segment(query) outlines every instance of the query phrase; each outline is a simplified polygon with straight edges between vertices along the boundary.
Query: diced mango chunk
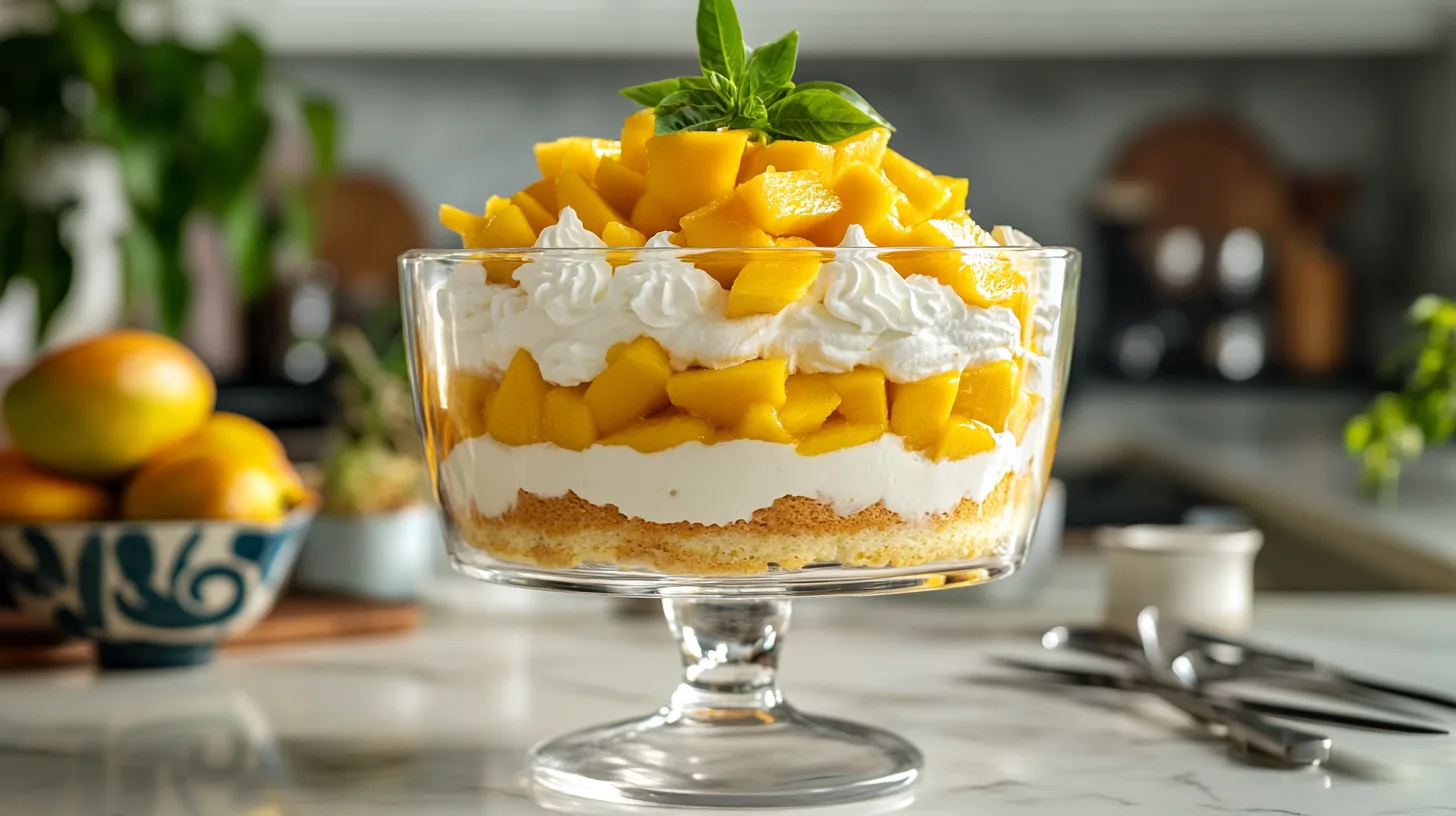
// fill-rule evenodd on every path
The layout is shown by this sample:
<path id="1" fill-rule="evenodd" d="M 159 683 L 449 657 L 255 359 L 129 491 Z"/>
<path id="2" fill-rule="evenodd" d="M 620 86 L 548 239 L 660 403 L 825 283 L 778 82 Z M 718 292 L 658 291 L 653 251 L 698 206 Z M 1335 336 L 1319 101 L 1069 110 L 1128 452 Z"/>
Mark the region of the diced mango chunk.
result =
<path id="1" fill-rule="evenodd" d="M 544 441 L 542 422 L 544 398 L 550 387 L 541 376 L 539 368 L 529 353 L 522 349 L 517 351 L 503 376 L 501 383 L 492 400 L 487 418 L 487 428 L 490 436 L 507 445 L 526 445 Z"/>
<path id="2" fill-rule="evenodd" d="M 626 117 L 621 135 L 621 150 L 620 159 L 625 166 L 639 173 L 645 174 L 647 170 L 647 161 L 646 144 L 648 139 L 654 135 L 655 125 L 655 117 L 653 109 L 643 109 Z"/>
<path id="3" fill-rule="evenodd" d="M 468 249 L 470 243 L 474 242 L 474 238 L 488 222 L 488 218 L 481 216 L 447 204 L 442 204 L 439 209 L 439 220 L 443 226 L 460 235 L 463 243 Z"/>
<path id="4" fill-rule="evenodd" d="M 817 245 L 810 239 L 798 236 L 780 236 L 773 239 L 774 245 L 778 247 L 801 248 L 815 247 Z"/>
<path id="5" fill-rule="evenodd" d="M 504 198 L 499 196 L 492 195 L 487 200 L 484 212 L 486 218 L 488 219 L 493 217 L 511 203 L 511 199 Z"/>
<path id="6" fill-rule="evenodd" d="M 929 213 L 930 217 L 946 218 L 965 211 L 969 185 L 969 179 L 946 176 L 936 176 L 950 191 L 950 197 L 939 212 Z"/>
<path id="7" fill-rule="evenodd" d="M 1023 392 L 1018 395 L 1017 401 L 1007 421 L 1007 430 L 1011 431 L 1018 443 L 1022 441 L 1033 419 L 1040 408 L 1042 398 L 1037 395 Z"/>
<path id="8" fill-rule="evenodd" d="M 758 143 L 749 143 L 750 150 L 745 152 L 739 174 L 740 184 L 764 172 L 771 167 L 779 171 L 792 171 L 803 170 L 816 172 L 827 184 L 832 181 L 836 152 L 834 146 L 805 141 L 781 139 L 765 146 L 754 149 Z"/>
<path id="9" fill-rule="evenodd" d="M 818 258 L 802 253 L 784 253 L 782 257 L 772 257 L 753 260 L 744 265 L 731 286 L 727 308 L 727 317 L 734 318 L 757 314 L 775 314 L 807 293 L 813 284 L 822 265 Z"/>
<path id="10" fill-rule="evenodd" d="M 636 228 L 646 234 L 653 235 L 663 231 L 676 231 L 679 227 L 680 216 L 673 216 L 665 204 L 645 194 L 634 205 L 630 215 L 630 222 Z"/>
<path id="11" fill-rule="evenodd" d="M 610 222 L 625 222 L 626 218 L 609 205 L 587 179 L 574 169 L 568 168 L 563 170 L 557 178 L 556 199 L 560 208 L 572 207 L 586 228 L 600 236 Z"/>
<path id="12" fill-rule="evenodd" d="M 455 432 L 453 439 L 465 439 L 478 437 L 487 433 L 487 416 L 490 402 L 499 385 L 495 379 L 464 371 L 452 371 L 448 377 L 447 384 L 446 404 L 449 418 Z"/>
<path id="13" fill-rule="evenodd" d="M 523 190 L 539 203 L 550 213 L 554 214 L 559 213 L 560 209 L 557 205 L 555 197 L 555 176 L 548 179 L 544 178 L 529 185 Z"/>
<path id="14" fill-rule="evenodd" d="M 875 128 L 833 144 L 835 151 L 834 173 L 837 175 L 851 165 L 857 163 L 864 164 L 874 169 L 879 169 L 886 151 L 890 135 L 886 128 Z"/>
<path id="15" fill-rule="evenodd" d="M 713 428 L 709 423 L 699 418 L 685 415 L 672 415 L 643 419 L 601 439 L 601 444 L 631 447 L 641 453 L 657 453 L 692 441 L 705 442 L 713 436 Z"/>
<path id="16" fill-rule="evenodd" d="M 778 409 L 768 403 L 755 403 L 748 407 L 738 428 L 738 435 L 742 438 L 770 442 L 788 444 L 793 441 L 778 415 Z"/>
<path id="17" fill-rule="evenodd" d="M 889 425 L 891 431 L 904 439 L 907 447 L 913 450 L 927 450 L 935 444 L 951 412 L 957 397 L 961 372 L 953 371 L 908 383 L 897 383 L 892 386 Z"/>
<path id="18" fill-rule="evenodd" d="M 510 198 L 510 203 L 520 208 L 534 231 L 538 234 L 547 227 L 557 223 L 557 218 L 532 196 L 523 189 Z"/>
<path id="19" fill-rule="evenodd" d="M 906 158 L 892 149 L 886 149 L 880 168 L 920 213 L 937 213 L 944 208 L 952 193 L 949 187 L 930 171 Z"/>
<path id="20" fill-rule="evenodd" d="M 673 221 L 733 193 L 748 133 L 741 131 L 701 132 L 687 131 L 652 137 L 647 140 L 647 183 L 643 199 L 655 201 L 666 219 Z M 651 232 L 634 219 L 633 224 L 645 232 Z"/>
<path id="21" fill-rule="evenodd" d="M 472 249 L 517 248 L 531 247 L 537 236 L 521 209 L 514 205 L 509 205 L 487 223 L 466 246 Z M 484 264 L 489 283 L 508 284 L 512 282 L 511 274 L 519 265 L 518 261 L 486 260 Z"/>
<path id="22" fill-rule="evenodd" d="M 621 142 L 585 137 L 564 137 L 551 142 L 537 143 L 534 148 L 537 164 L 544 180 L 555 180 L 561 172 L 568 169 L 575 170 L 590 182 L 594 181 L 599 163 L 604 157 L 618 157 L 621 151 Z"/>
<path id="23" fill-rule="evenodd" d="M 786 385 L 786 402 L 778 412 L 778 417 L 789 434 L 798 437 L 818 430 L 840 405 L 841 397 L 834 387 L 829 375 L 818 373 L 796 373 L 788 378 Z"/>
<path id="24" fill-rule="evenodd" d="M 544 397 L 542 425 L 545 441 L 562 448 L 581 451 L 591 446 L 597 440 L 597 431 L 595 419 L 585 399 L 586 384 L 573 387 L 559 387 L 551 389 Z"/>
<path id="25" fill-rule="evenodd" d="M 936 461 L 960 460 L 976 454 L 993 450 L 996 443 L 993 430 L 986 424 L 959 414 L 953 414 L 949 419 L 935 445 L 933 457 Z"/>
<path id="26" fill-rule="evenodd" d="M 1024 321 L 1026 308 L 1027 279 L 1001 253 L 985 251 L 964 252 L 958 249 L 935 250 L 928 249 L 886 253 L 884 258 L 903 275 L 921 274 L 934 278 L 951 287 L 969 304 L 982 307 L 1005 306 L 1014 310 Z M 966 216 L 927 220 L 910 230 L 909 244 L 930 247 L 974 247 L 995 246 L 983 231 Z"/>
<path id="27" fill-rule="evenodd" d="M 871 443 L 885 434 L 886 426 L 882 423 L 857 423 L 840 418 L 836 418 L 829 421 L 819 430 L 805 437 L 798 442 L 796 449 L 800 455 L 811 456 L 820 455 L 841 449 Z"/>
<path id="28" fill-rule="evenodd" d="M 668 406 L 667 383 L 672 372 L 667 353 L 656 341 L 646 337 L 641 337 L 624 346 L 612 356 L 606 369 L 590 383 L 585 393 L 585 399 L 596 421 L 598 432 L 603 435 L 611 434 L 632 422 Z"/>
<path id="29" fill-rule="evenodd" d="M 753 177 L 737 187 L 736 196 L 743 202 L 751 221 L 770 235 L 801 234 L 824 222 L 840 209 L 841 205 L 837 196 L 827 187 L 818 173 L 811 170 L 800 170 L 785 172 L 770 170 Z"/>
<path id="30" fill-rule="evenodd" d="M 867 164 L 857 162 L 849 165 L 837 175 L 832 188 L 841 203 L 840 209 L 829 218 L 808 232 L 807 236 L 821 246 L 835 246 L 841 242 L 848 227 L 853 224 L 859 224 L 869 232 L 873 226 L 891 217 L 897 193 L 895 187 L 881 171 Z"/>
<path id="31" fill-rule="evenodd" d="M 602 198 L 613 208 L 620 213 L 630 214 L 645 190 L 646 178 L 644 174 L 628 167 L 620 159 L 608 158 L 602 161 L 598 169 L 595 185 Z"/>
<path id="32" fill-rule="evenodd" d="M 969 369 L 961 373 L 958 393 L 953 408 L 953 413 L 981 422 L 998 432 L 1006 430 L 1008 418 L 1020 393 L 1021 377 L 1020 367 L 1013 360 L 1004 360 Z"/>
<path id="33" fill-rule="evenodd" d="M 681 220 L 681 231 L 688 247 L 773 247 L 772 237 L 755 224 L 744 202 L 735 197 L 728 197 L 684 215 Z"/>
<path id="34" fill-rule="evenodd" d="M 732 428 L 739 426 L 749 406 L 758 403 L 765 403 L 777 408 L 786 402 L 787 360 L 780 358 L 753 360 L 723 369 L 696 369 L 672 374 L 667 383 L 667 393 L 672 404 L 719 427 Z"/>
<path id="35" fill-rule="evenodd" d="M 830 375 L 830 383 L 842 399 L 836 411 L 851 423 L 886 426 L 888 422 L 888 407 L 885 376 L 881 370 L 862 367 L 847 372 Z"/>
<path id="36" fill-rule="evenodd" d="M 645 245 L 647 239 L 643 234 L 630 226 L 620 222 L 611 222 L 604 229 L 601 236 L 606 244 L 610 247 L 640 247 Z"/>

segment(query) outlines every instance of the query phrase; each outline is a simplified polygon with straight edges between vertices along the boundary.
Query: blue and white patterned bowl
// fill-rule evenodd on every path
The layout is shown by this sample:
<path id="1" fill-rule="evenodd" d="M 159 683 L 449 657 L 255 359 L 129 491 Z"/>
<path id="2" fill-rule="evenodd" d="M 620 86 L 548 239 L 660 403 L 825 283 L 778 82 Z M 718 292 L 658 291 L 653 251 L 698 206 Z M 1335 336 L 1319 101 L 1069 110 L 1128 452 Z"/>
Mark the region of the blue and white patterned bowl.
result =
<path id="1" fill-rule="evenodd" d="M 301 510 L 274 524 L 216 521 L 61 523 L 0 525 L 0 605 L 9 604 L 65 633 L 97 642 L 99 663 L 106 668 L 144 668 L 192 665 L 209 661 L 216 643 L 253 625 L 269 612 L 288 574 L 314 513 Z"/>

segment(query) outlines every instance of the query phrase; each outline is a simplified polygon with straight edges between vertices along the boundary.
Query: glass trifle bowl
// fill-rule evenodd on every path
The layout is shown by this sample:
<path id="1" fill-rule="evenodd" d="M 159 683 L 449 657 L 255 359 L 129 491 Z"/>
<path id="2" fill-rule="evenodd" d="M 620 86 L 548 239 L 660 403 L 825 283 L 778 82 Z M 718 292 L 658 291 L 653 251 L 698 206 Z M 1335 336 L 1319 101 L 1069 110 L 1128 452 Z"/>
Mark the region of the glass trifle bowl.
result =
<path id="1" fill-rule="evenodd" d="M 532 249 L 413 251 L 401 260 L 404 308 L 419 418 L 454 564 L 467 575 L 510 586 L 660 599 L 684 664 L 682 683 L 659 713 L 547 741 L 531 751 L 532 781 L 554 793 L 619 803 L 764 807 L 830 804 L 890 794 L 914 784 L 923 758 L 908 742 L 878 728 L 802 714 L 784 701 L 776 682 L 777 655 L 795 596 L 865 595 L 976 584 L 1008 575 L 1024 558 L 1051 463 L 1070 351 L 1080 255 L 1073 249 L 1034 246 L 1015 230 L 975 231 L 975 245 L 877 248 L 852 226 L 837 247 L 678 247 L 661 234 L 640 248 L 608 248 L 566 209 Z"/>

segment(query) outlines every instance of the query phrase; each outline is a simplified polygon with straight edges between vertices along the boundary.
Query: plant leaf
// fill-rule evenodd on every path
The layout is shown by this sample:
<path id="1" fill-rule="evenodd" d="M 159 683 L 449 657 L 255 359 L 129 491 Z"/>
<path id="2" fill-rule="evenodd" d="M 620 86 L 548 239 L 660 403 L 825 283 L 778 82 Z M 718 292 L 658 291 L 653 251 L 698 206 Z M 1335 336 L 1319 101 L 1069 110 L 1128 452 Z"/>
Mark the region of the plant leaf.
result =
<path id="1" fill-rule="evenodd" d="M 696 23 L 700 65 L 705 75 L 711 70 L 737 80 L 742 77 L 746 59 L 744 42 L 738 18 L 732 0 L 699 0 Z"/>
<path id="2" fill-rule="evenodd" d="M 744 128 L 762 130 L 767 127 L 767 108 L 763 101 L 756 97 L 751 96 L 741 102 L 729 125 L 732 128 Z"/>
<path id="3" fill-rule="evenodd" d="M 654 108 L 666 97 L 684 88 L 682 77 L 660 80 L 621 89 L 619 94 L 646 107 Z"/>
<path id="4" fill-rule="evenodd" d="M 175 239 L 166 243 L 164 250 L 160 255 L 160 261 L 157 291 L 157 316 L 160 330 L 172 337 L 179 336 L 183 328 L 190 301 L 190 279 L 182 257 L 184 249 L 180 234 Z"/>
<path id="5" fill-rule="evenodd" d="M 705 75 L 709 88 L 718 95 L 726 107 L 732 105 L 737 99 L 738 85 L 731 79 L 715 71 L 708 71 Z"/>
<path id="6" fill-rule="evenodd" d="M 266 291 L 269 281 L 269 244 L 264 226 L 264 212 L 261 197 L 255 190 L 248 190 L 237 197 L 224 215 L 221 224 L 239 293 L 244 302 L 252 302 Z"/>
<path id="7" fill-rule="evenodd" d="M 333 175 L 336 166 L 337 136 L 337 109 L 330 101 L 320 96 L 305 96 L 301 103 L 301 112 L 313 149 L 316 175 L 324 176 Z"/>
<path id="8" fill-rule="evenodd" d="M 778 137 L 832 144 L 878 126 L 880 122 L 837 93 L 823 88 L 805 90 L 802 85 L 767 110 L 771 134 Z"/>
<path id="9" fill-rule="evenodd" d="M 871 118 L 880 126 L 892 131 L 896 130 L 893 125 L 873 108 L 863 97 L 852 89 L 840 83 L 829 81 L 811 81 L 797 84 L 794 90 L 825 90 L 833 92 L 852 104 Z"/>
<path id="10" fill-rule="evenodd" d="M 714 130 L 727 124 L 731 116 L 716 92 L 709 90 L 681 90 L 663 99 L 655 109 L 655 135 L 664 135 L 682 131 Z"/>
<path id="11" fill-rule="evenodd" d="M 747 63 L 745 84 L 749 94 L 762 97 L 764 91 L 771 92 L 792 81 L 796 66 L 799 33 L 795 29 L 772 42 L 754 49 Z"/>
<path id="12" fill-rule="evenodd" d="M 30 280 L 37 294 L 37 309 L 36 342 L 40 342 L 49 328 L 54 317 L 70 291 L 73 275 L 73 259 L 60 231 L 63 217 L 76 203 L 71 200 L 55 210 L 32 211 L 25 219 L 24 256 L 19 275 Z"/>

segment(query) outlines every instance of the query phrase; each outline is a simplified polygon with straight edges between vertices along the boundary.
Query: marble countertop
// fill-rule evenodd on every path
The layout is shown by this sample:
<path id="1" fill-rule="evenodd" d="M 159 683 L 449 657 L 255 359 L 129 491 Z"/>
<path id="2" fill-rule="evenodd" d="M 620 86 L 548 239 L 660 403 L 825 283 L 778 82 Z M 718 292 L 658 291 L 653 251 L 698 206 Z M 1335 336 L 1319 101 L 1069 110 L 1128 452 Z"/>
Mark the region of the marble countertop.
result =
<path id="1" fill-rule="evenodd" d="M 1364 407 L 1367 397 L 1328 391 L 1297 392 L 1163 386 L 1103 387 L 1082 391 L 1070 405 L 1058 449 L 1058 465 L 1084 469 L 1120 459 L 1152 466 L 1215 498 L 1241 506 L 1264 518 L 1298 529 L 1308 537 L 1404 587 L 1433 591 L 1456 591 L 1456 445 L 1428 451 L 1420 461 L 1407 466 L 1396 503 L 1378 506 L 1362 498 L 1358 490 L 1359 468 L 1343 449 L 1343 426 L 1350 416 Z"/>
<path id="2" fill-rule="evenodd" d="M 507 614 L 453 607 L 413 635 L 229 653 L 214 667 L 190 671 L 101 675 L 81 669 L 0 675 L 0 814 L 32 816 L 394 816 L 510 816 L 544 811 L 519 782 L 525 750 L 539 739 L 656 709 L 675 683 L 676 657 L 660 619 L 619 617 L 599 599 L 537 595 L 530 608 Z M 900 597 L 800 602 L 786 646 L 782 676 L 789 699 L 813 712 L 848 716 L 895 730 L 918 744 L 927 756 L 926 776 L 912 799 L 815 813 L 883 813 L 891 805 L 919 814 L 1271 813 L 1389 816 L 1456 812 L 1456 737 L 1394 737 L 1332 728 L 1338 761 L 1329 769 L 1293 771 L 1246 765 L 1160 702 L 1105 690 L 1073 690 L 1032 684 L 992 661 L 994 655 L 1026 653 L 1047 624 L 1094 618 L 1100 583 L 1096 563 L 1072 559 L 1037 606 L 1020 608 L 978 606 L 971 590 Z M 1268 641 L 1311 650 L 1347 665 L 1437 687 L 1456 688 L 1456 664 L 1447 624 L 1456 618 L 1456 599 L 1427 596 L 1275 596 L 1260 599 L 1256 631 Z M 473 585 L 456 589 L 471 594 L 525 592 Z"/>

